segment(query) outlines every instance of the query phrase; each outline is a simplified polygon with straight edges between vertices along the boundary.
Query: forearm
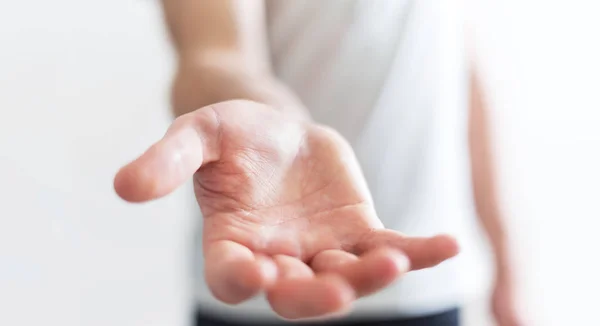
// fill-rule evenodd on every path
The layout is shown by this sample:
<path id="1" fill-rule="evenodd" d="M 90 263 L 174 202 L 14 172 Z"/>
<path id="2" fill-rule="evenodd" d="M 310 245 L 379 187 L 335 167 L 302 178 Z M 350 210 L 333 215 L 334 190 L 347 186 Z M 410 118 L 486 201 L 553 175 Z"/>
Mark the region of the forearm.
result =
<path id="1" fill-rule="evenodd" d="M 496 276 L 499 280 L 506 281 L 512 281 L 511 262 L 511 257 L 510 250 L 508 243 L 504 224 L 502 223 L 503 215 L 498 211 L 493 211 L 489 208 L 481 207 L 477 207 L 477 212 L 481 224 L 490 242 L 493 251 Z M 485 206 L 485 204 L 479 204 L 476 206 Z M 478 196 L 485 196 L 482 194 Z"/>
<path id="2" fill-rule="evenodd" d="M 510 256 L 506 230 L 503 213 L 499 203 L 496 180 L 496 169 L 494 163 L 488 113 L 481 85 L 474 70 L 471 75 L 470 128 L 469 132 L 473 188 L 477 214 L 484 229 L 490 241 L 494 254 L 498 277 L 507 281 L 511 279 L 510 264 Z"/>
<path id="3" fill-rule="evenodd" d="M 173 86 L 173 105 L 175 114 L 180 115 L 210 104 L 233 99 L 245 99 L 265 103 L 296 117 L 307 119 L 308 115 L 301 102 L 288 88 L 272 74 L 265 31 L 264 2 L 257 0 L 250 1 L 242 0 L 163 0 L 163 5 L 166 23 L 172 39 L 178 60 L 178 74 Z"/>
<path id="4" fill-rule="evenodd" d="M 162 0 L 164 16 L 167 27 L 178 56 L 182 59 L 189 57 L 195 58 L 214 51 L 234 53 L 253 65 L 246 67 L 255 71 L 265 71 L 269 70 L 267 39 L 265 31 L 265 14 L 264 1 L 260 0 L 247 1 L 243 0 Z"/>

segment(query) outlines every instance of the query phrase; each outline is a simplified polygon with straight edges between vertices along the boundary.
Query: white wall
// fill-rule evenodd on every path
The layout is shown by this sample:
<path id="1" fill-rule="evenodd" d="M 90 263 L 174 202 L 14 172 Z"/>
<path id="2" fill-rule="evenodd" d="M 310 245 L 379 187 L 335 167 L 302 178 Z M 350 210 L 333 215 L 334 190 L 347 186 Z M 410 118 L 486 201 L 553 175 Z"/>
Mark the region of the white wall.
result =
<path id="1" fill-rule="evenodd" d="M 118 200 L 112 191 L 111 178 L 118 167 L 159 137 L 168 123 L 167 90 L 172 62 L 160 20 L 160 13 L 154 1 L 105 0 L 99 1 L 56 0 L 52 1 L 0 1 L 0 224 L 0 325 L 181 325 L 185 322 L 190 287 L 188 269 L 192 219 L 187 213 L 189 194 L 186 189 L 164 200 L 141 206 L 129 206 Z M 505 201 L 511 214 L 522 274 L 523 296 L 532 325 L 543 326 L 589 324 L 597 301 L 583 295 L 598 293 L 598 267 L 586 261 L 596 257 L 600 242 L 594 223 L 600 216 L 597 185 L 600 181 L 600 126 L 598 9 L 595 1 L 480 0 L 473 11 L 477 13 L 479 48 L 485 58 L 497 124 Z M 485 326 L 481 311 L 470 311 L 468 318 L 472 325 Z"/>
<path id="2" fill-rule="evenodd" d="M 597 229 L 600 210 L 598 203 L 600 176 L 600 36 L 600 6 L 597 1 L 487 0 L 469 0 L 475 4 L 473 11 L 476 15 L 478 48 L 484 61 L 493 102 L 499 155 L 503 176 L 503 195 L 511 216 L 516 251 L 519 256 L 519 261 L 524 309 L 533 325 L 553 326 L 590 325 L 595 318 L 600 269 L 595 259 L 600 243 Z"/>
<path id="3" fill-rule="evenodd" d="M 59 0 L 55 1 L 0 1 L 0 190 L 0 325 L 115 325 L 183 325 L 187 305 L 186 262 L 189 237 L 188 218 L 181 193 L 167 199 L 143 206 L 127 206 L 112 193 L 112 178 L 119 166 L 132 158 L 161 136 L 169 122 L 167 94 L 172 62 L 166 43 L 157 2 L 112 0 L 94 1 Z"/>

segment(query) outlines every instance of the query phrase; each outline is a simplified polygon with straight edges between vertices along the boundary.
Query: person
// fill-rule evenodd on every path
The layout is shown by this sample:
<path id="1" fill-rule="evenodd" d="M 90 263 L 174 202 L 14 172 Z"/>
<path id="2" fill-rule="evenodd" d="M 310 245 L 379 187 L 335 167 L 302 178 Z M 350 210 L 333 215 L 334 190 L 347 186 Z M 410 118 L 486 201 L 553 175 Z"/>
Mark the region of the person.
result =
<path id="1" fill-rule="evenodd" d="M 500 326 L 515 326 L 521 323 L 516 312 L 507 237 L 497 197 L 486 110 L 478 75 L 466 46 L 461 8 L 456 1 L 334 1 L 219 1 L 165 0 L 162 5 L 177 55 L 178 69 L 172 85 L 172 107 L 177 118 L 162 138 L 137 159 L 123 167 L 115 177 L 115 191 L 128 202 L 143 202 L 165 196 L 191 178 L 203 217 L 202 239 L 206 285 L 217 300 L 234 306 L 264 293 L 272 311 L 286 319 L 325 318 L 354 309 L 371 326 L 377 321 L 391 325 L 458 325 L 463 287 L 456 279 L 462 272 L 456 258 L 460 247 L 466 252 L 470 245 L 465 238 L 473 216 L 478 216 L 491 242 L 496 264 L 495 285 L 492 297 L 494 315 Z M 200 316 L 198 325 L 211 324 Z"/>

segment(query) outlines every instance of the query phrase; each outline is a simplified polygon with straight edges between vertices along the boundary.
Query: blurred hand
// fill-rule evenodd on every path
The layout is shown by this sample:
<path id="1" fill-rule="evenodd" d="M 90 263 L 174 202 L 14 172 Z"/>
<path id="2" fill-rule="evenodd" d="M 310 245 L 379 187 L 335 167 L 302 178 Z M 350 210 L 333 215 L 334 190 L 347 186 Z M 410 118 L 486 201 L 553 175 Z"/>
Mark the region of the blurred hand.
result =
<path id="1" fill-rule="evenodd" d="M 501 280 L 497 280 L 492 295 L 492 313 L 498 326 L 522 326 L 524 324 L 518 312 L 513 290 L 509 283 Z"/>
<path id="2" fill-rule="evenodd" d="M 328 128 L 287 118 L 273 108 L 248 101 L 230 101 L 199 109 L 176 119 L 163 138 L 151 147 L 140 157 L 120 170 L 115 179 L 115 189 L 122 198 L 131 202 L 143 202 L 167 195 L 193 176 L 196 196 L 204 217 L 204 253 L 206 264 L 206 280 L 214 296 L 225 303 L 236 304 L 248 299 L 263 291 L 275 312 L 287 319 L 318 317 L 346 310 L 355 298 L 367 295 L 381 289 L 409 270 L 431 267 L 457 254 L 458 249 L 454 239 L 444 235 L 428 238 L 414 238 L 384 228 L 376 214 L 364 178 L 351 148 L 340 135 Z"/>

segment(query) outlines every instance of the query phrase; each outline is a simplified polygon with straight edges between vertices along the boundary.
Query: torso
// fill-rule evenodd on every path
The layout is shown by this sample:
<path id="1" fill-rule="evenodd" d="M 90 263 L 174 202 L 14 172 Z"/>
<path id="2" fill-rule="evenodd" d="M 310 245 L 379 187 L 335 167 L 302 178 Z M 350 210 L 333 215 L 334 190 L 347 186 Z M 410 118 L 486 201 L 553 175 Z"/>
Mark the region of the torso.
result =
<path id="1" fill-rule="evenodd" d="M 468 164 L 467 129 L 467 68 L 463 37 L 461 9 L 456 0 L 418 0 L 377 1 L 369 0 L 287 1 L 267 0 L 268 31 L 273 64 L 276 74 L 299 95 L 316 121 L 334 127 L 350 141 L 360 162 L 373 196 L 378 214 L 385 226 L 412 235 L 455 234 L 463 243 L 462 248 L 469 248 L 474 224 Z M 422 315 L 438 312 L 459 305 L 463 297 L 471 291 L 462 284 L 459 274 L 471 258 L 468 250 L 463 250 L 462 259 L 455 259 L 432 269 L 411 273 L 384 291 L 359 301 L 356 308 L 361 313 L 393 312 L 404 315 Z M 257 302 L 248 304 L 256 310 L 261 304 Z"/>

